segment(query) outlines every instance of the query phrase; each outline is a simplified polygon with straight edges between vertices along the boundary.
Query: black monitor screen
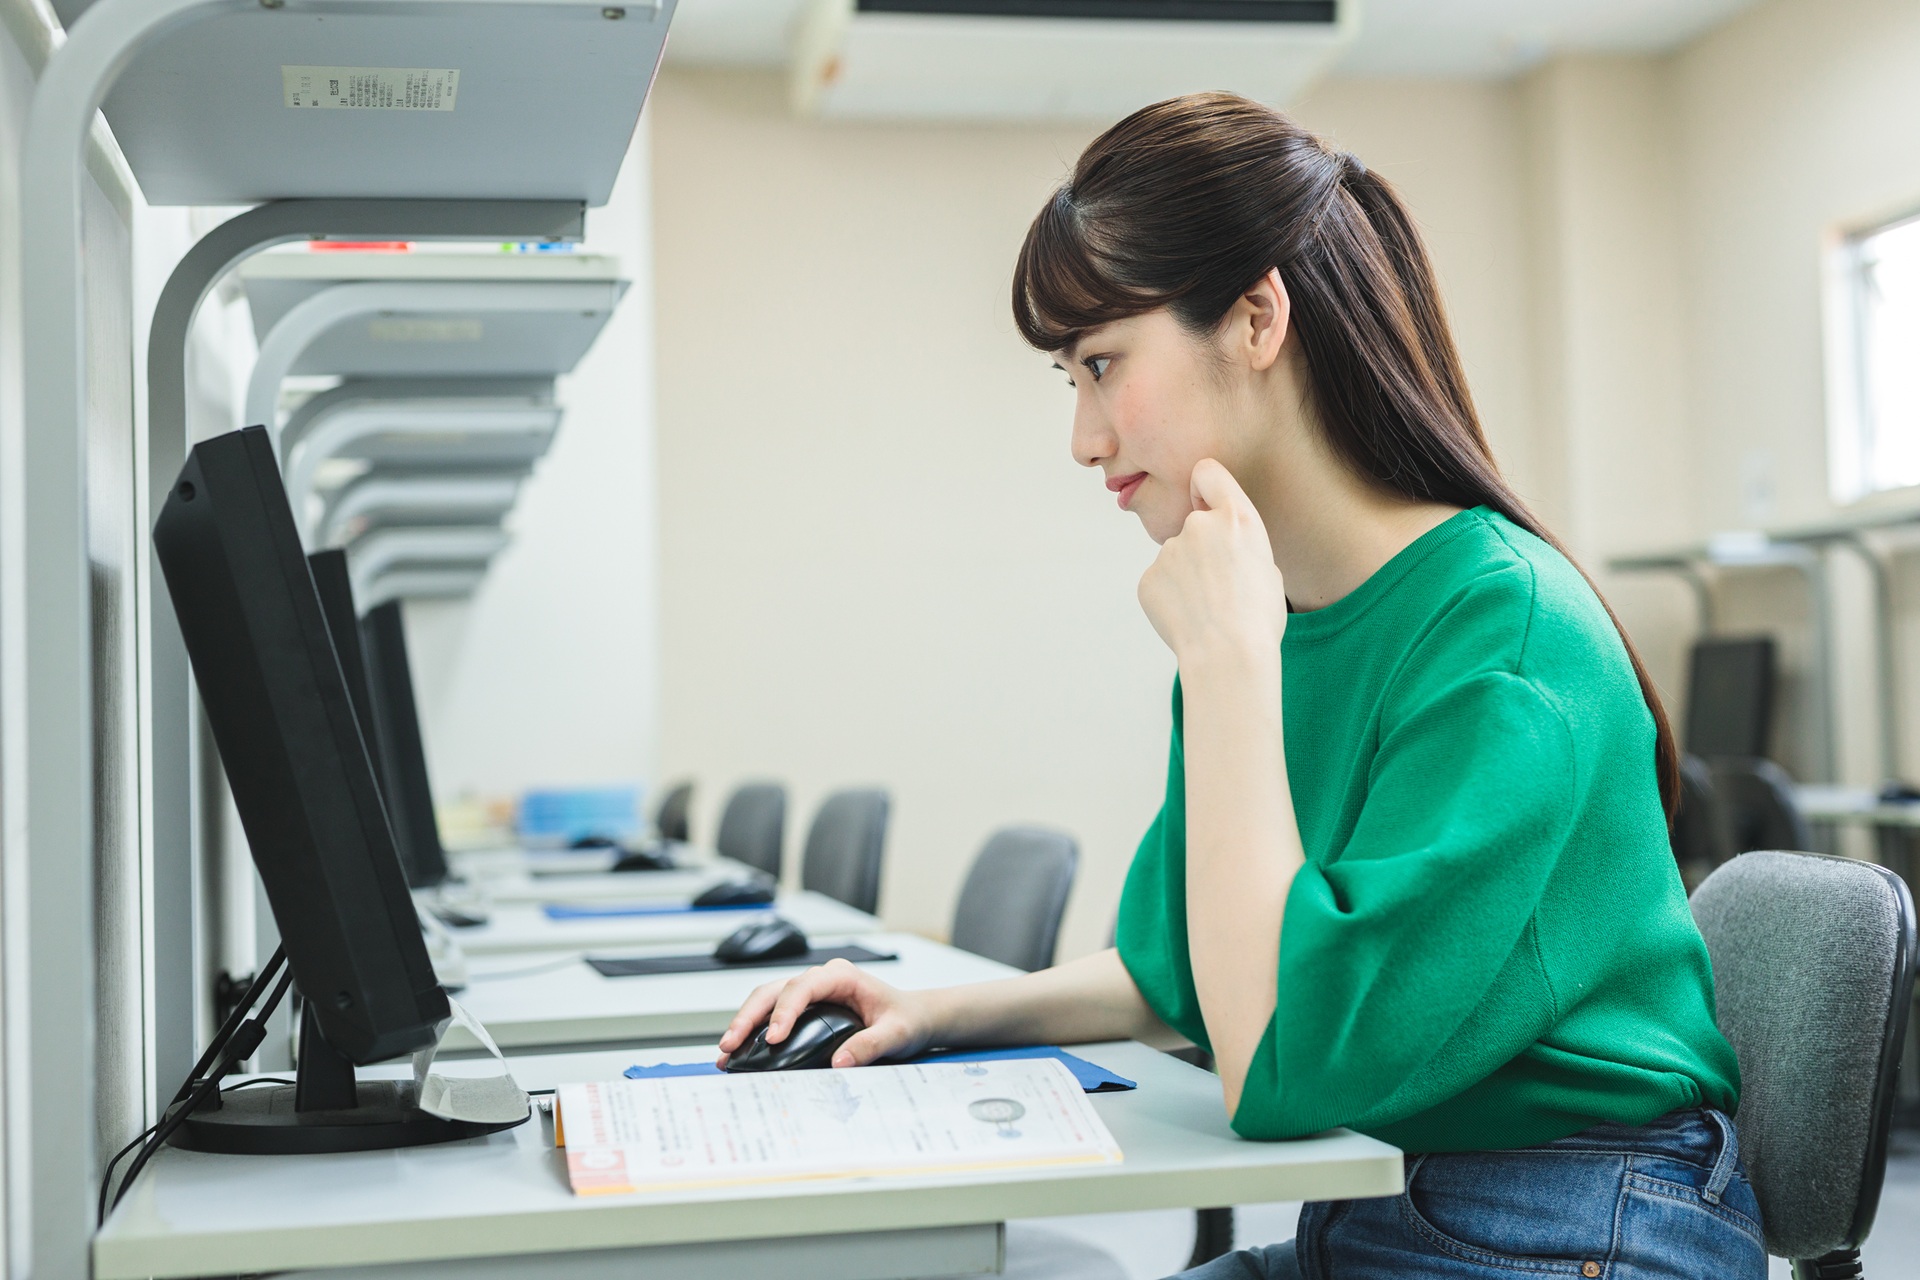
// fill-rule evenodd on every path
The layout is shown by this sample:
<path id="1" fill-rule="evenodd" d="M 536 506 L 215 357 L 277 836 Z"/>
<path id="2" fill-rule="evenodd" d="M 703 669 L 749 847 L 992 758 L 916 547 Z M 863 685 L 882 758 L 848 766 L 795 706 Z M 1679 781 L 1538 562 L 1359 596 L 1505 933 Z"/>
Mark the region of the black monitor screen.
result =
<path id="1" fill-rule="evenodd" d="M 371 610 L 361 623 L 376 729 L 391 816 L 410 885 L 418 889 L 437 885 L 448 879 L 449 867 L 439 832 L 412 680 L 400 601 L 394 599 Z"/>
<path id="2" fill-rule="evenodd" d="M 382 1060 L 432 1044 L 451 1011 L 432 969 L 352 704 L 265 430 L 253 426 L 196 445 L 155 524 L 154 541 L 223 766 L 294 977 L 328 1044 L 356 1064 Z"/>
<path id="3" fill-rule="evenodd" d="M 1769 752 L 1775 669 L 1775 644 L 1770 637 L 1715 638 L 1698 641 L 1691 652 L 1685 735 L 1685 751 L 1700 757 L 1765 757 Z"/>

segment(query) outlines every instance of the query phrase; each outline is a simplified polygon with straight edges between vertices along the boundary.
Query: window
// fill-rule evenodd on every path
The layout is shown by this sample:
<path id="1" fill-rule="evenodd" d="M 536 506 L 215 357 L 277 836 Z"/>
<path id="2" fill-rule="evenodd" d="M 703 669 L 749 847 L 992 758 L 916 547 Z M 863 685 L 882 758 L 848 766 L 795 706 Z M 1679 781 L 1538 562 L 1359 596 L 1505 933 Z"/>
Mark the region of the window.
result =
<path id="1" fill-rule="evenodd" d="M 1920 214 L 1847 238 L 1839 249 L 1834 276 L 1834 345 L 1830 353 L 1833 394 L 1833 488 L 1836 499 L 1845 503 L 1877 491 L 1920 484 Z"/>

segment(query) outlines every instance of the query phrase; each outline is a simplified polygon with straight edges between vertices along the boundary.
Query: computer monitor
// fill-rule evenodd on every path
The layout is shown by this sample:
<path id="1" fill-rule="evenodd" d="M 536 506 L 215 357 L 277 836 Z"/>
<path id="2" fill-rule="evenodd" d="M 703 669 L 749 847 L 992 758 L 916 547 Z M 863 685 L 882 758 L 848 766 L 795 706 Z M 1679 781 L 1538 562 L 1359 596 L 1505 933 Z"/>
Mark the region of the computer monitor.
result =
<path id="1" fill-rule="evenodd" d="M 372 698 L 372 719 L 379 744 L 389 810 L 410 887 L 431 888 L 449 879 L 449 865 L 439 832 L 415 698 L 400 601 L 393 599 L 369 611 L 360 624 Z"/>
<path id="2" fill-rule="evenodd" d="M 1770 747 L 1776 664 L 1775 644 L 1769 636 L 1752 637 L 1711 637 L 1695 642 L 1691 652 L 1684 742 L 1687 753 L 1702 757 L 1765 757 Z"/>
<path id="3" fill-rule="evenodd" d="M 329 635 L 344 675 L 361 736 L 374 768 L 375 775 L 404 868 L 407 862 L 403 836 L 393 818 L 393 800 L 386 792 L 386 782 L 380 742 L 375 724 L 368 670 L 365 661 L 346 551 L 333 548 L 311 553 L 307 558 Z"/>
<path id="4" fill-rule="evenodd" d="M 265 430 L 254 426 L 202 442 L 193 449 L 155 524 L 154 543 L 235 804 L 304 1005 L 296 1085 L 255 1087 L 212 1096 L 174 1134 L 178 1144 L 201 1150 L 264 1153 L 379 1149 L 468 1137 L 500 1127 L 447 1121 L 418 1109 L 412 1080 L 356 1082 L 353 1068 L 430 1046 L 451 1015 L 449 1003 L 434 974 L 398 860 L 369 757 Z"/>

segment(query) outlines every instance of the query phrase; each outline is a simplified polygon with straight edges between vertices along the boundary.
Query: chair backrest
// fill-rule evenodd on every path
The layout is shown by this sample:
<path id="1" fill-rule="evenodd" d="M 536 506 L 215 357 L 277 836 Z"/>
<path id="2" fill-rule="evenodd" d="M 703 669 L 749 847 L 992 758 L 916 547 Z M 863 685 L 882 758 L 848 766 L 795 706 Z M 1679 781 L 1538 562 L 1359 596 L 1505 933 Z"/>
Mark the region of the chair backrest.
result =
<path id="1" fill-rule="evenodd" d="M 950 941 L 953 946 L 1026 971 L 1048 968 L 1054 961 L 1059 928 L 1076 873 L 1079 852 L 1076 840 L 1066 833 L 1030 826 L 1013 826 L 994 832 L 977 854 L 956 906 Z"/>
<path id="2" fill-rule="evenodd" d="M 1777 764 L 1764 758 L 1728 758 L 1712 759 L 1714 793 L 1724 813 L 1735 853 L 1757 850 L 1806 849 L 1812 845 L 1810 830 L 1794 799 L 1792 778 Z"/>
<path id="3" fill-rule="evenodd" d="M 1758 1198 L 1769 1252 L 1788 1259 L 1814 1259 L 1859 1245 L 1870 1229 L 1882 1186 L 1901 1047 L 1913 997 L 1915 934 L 1914 903 L 1904 883 L 1889 871 L 1866 862 L 1801 853 L 1763 851 L 1743 854 L 1714 872 L 1692 896 L 1692 909 L 1711 954 L 1719 1023 L 1737 1054 L 1742 1080 L 1738 1127 L 1746 1167 Z"/>
<path id="4" fill-rule="evenodd" d="M 690 811 L 695 785 L 690 781 L 683 781 L 666 792 L 656 810 L 654 822 L 656 833 L 664 842 L 690 843 Z"/>
<path id="5" fill-rule="evenodd" d="M 1673 851 L 1688 890 L 1695 887 L 1714 869 L 1732 858 L 1736 852 L 1724 808 L 1717 799 L 1711 767 L 1699 757 L 1689 754 L 1681 757 L 1681 798 L 1671 835 Z"/>
<path id="6" fill-rule="evenodd" d="M 731 793 L 724 807 L 715 841 L 715 848 L 721 855 L 754 867 L 777 880 L 781 873 L 787 801 L 786 789 L 779 783 L 743 783 Z"/>
<path id="7" fill-rule="evenodd" d="M 890 802 L 888 792 L 878 789 L 852 789 L 835 792 L 824 799 L 810 826 L 803 853 L 801 873 L 803 888 L 823 893 L 871 915 L 877 908 Z"/>

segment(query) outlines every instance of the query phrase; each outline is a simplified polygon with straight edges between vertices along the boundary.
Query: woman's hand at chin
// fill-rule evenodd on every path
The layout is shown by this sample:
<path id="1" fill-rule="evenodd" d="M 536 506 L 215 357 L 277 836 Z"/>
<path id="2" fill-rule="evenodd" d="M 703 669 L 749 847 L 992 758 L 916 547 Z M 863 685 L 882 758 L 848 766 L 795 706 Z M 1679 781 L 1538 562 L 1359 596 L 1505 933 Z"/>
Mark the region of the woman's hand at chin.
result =
<path id="1" fill-rule="evenodd" d="M 886 1057 L 907 1057 L 927 1047 L 935 1032 L 925 993 L 900 991 L 841 958 L 790 979 L 763 984 L 748 997 L 719 1041 L 721 1066 L 750 1039 L 762 1022 L 768 1025 L 768 1042 L 778 1044 L 786 1038 L 799 1014 L 815 1003 L 837 1003 L 854 1010 L 866 1028 L 847 1039 L 835 1053 L 832 1067 L 863 1066 Z"/>
<path id="2" fill-rule="evenodd" d="M 1138 585 L 1139 601 L 1156 631 L 1174 653 L 1184 678 L 1195 670 L 1226 664 L 1247 675 L 1279 671 L 1279 642 L 1285 631 L 1287 610 L 1283 579 L 1274 562 L 1267 531 L 1257 509 L 1225 467 L 1214 459 L 1205 459 L 1196 464 L 1190 481 L 1194 508 L 1177 534 L 1167 540 Z"/>

